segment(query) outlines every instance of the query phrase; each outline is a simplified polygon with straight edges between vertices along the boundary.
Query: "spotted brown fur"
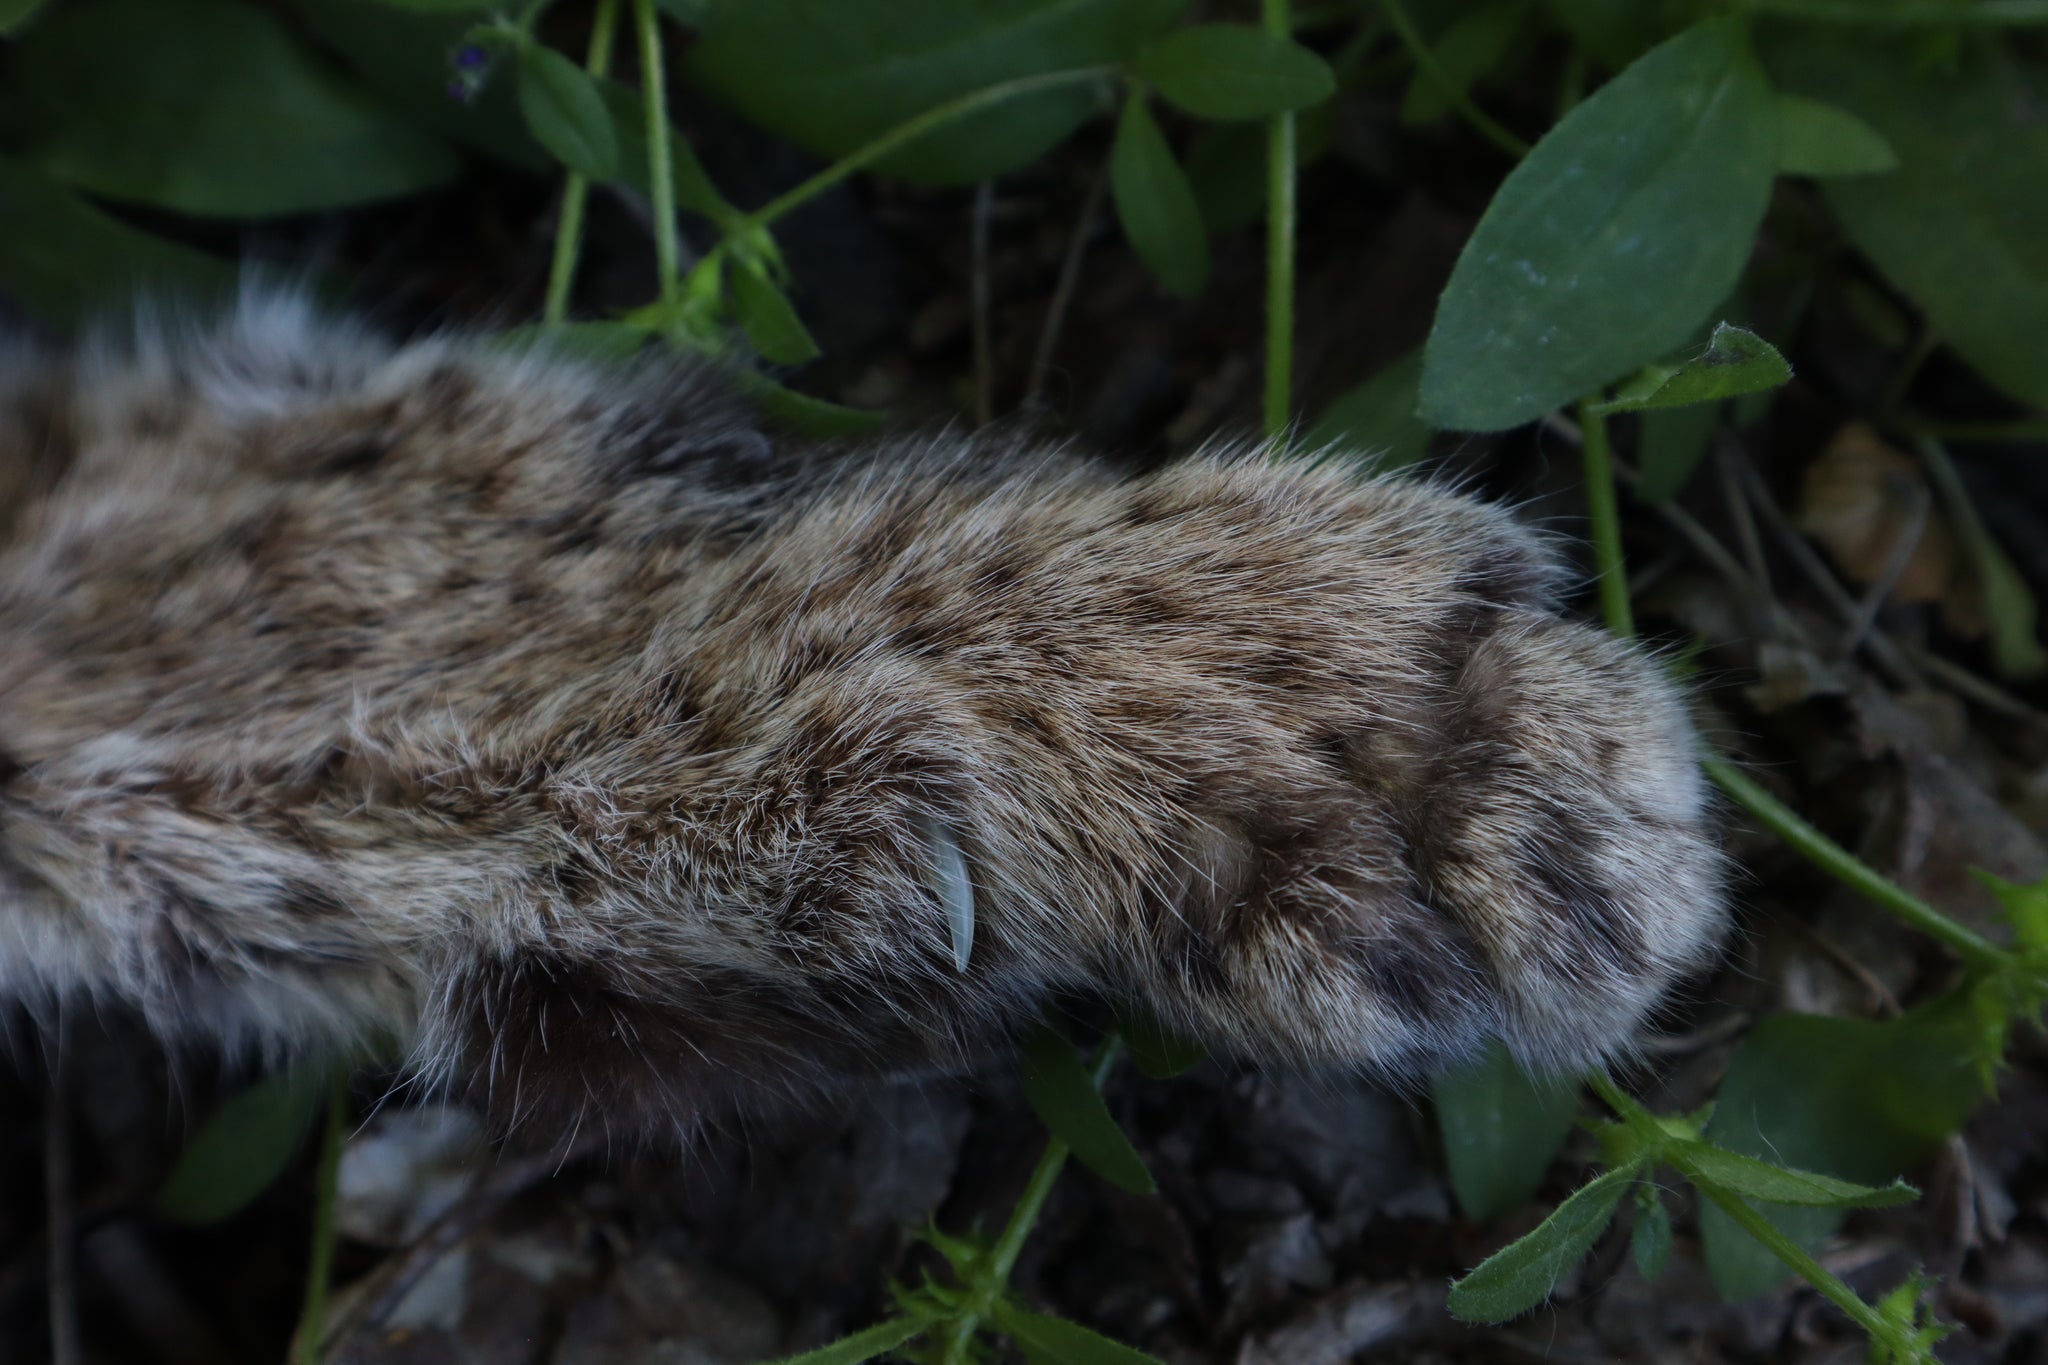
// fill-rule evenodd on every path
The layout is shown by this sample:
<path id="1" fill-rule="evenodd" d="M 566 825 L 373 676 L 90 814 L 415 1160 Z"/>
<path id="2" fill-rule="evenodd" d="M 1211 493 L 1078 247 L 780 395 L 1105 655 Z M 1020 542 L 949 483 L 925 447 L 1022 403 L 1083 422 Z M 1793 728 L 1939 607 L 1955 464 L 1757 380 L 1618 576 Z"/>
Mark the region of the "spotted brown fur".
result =
<path id="1" fill-rule="evenodd" d="M 268 299 L 211 331 L 10 361 L 0 380 L 0 461 L 26 499 L 0 526 L 0 997 L 127 1001 L 167 1034 L 286 1049 L 388 1032 L 408 1040 L 422 1076 L 549 1128 L 596 1120 L 640 1130 L 867 1075 L 970 1063 L 1058 990 L 1135 996 L 1172 1023 L 1242 1056 L 1413 1072 L 1497 1034 L 1532 1062 L 1577 1066 L 1622 1048 L 1656 998 L 1708 955 L 1723 923 L 1716 857 L 1683 701 L 1642 652 L 1559 615 L 1556 555 L 1504 512 L 1437 487 L 1244 451 L 1209 454 L 1134 480 L 1063 452 L 959 435 L 820 452 L 758 432 L 709 375 L 659 365 L 620 373 L 445 338 L 394 348 Z M 962 971 L 936 886 L 937 838 L 956 846 L 972 877 L 976 937 Z"/>

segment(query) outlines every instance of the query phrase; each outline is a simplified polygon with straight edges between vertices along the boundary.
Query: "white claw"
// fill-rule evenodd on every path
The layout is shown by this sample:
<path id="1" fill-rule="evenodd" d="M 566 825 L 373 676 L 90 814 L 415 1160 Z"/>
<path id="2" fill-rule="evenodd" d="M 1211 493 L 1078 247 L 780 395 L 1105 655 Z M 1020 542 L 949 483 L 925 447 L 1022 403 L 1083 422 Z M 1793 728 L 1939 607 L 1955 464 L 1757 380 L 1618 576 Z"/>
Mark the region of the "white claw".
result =
<path id="1" fill-rule="evenodd" d="M 932 854 L 931 886 L 945 912 L 950 932 L 955 968 L 963 973 L 967 970 L 974 936 L 975 920 L 974 893 L 966 858 L 952 832 L 941 822 L 927 818 L 922 823 L 924 836 Z"/>

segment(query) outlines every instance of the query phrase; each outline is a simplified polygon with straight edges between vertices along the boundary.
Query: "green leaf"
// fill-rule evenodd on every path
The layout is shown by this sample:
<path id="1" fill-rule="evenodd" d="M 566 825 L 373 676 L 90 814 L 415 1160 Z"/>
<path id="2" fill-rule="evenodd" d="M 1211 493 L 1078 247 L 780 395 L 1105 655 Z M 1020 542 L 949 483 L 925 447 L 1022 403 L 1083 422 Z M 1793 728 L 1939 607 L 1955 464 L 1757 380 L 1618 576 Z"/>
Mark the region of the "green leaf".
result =
<path id="1" fill-rule="evenodd" d="M 1631 1233 L 1631 1253 L 1639 1273 L 1646 1282 L 1653 1282 L 1660 1277 L 1668 1261 L 1673 1238 L 1670 1216 L 1655 1185 L 1645 1181 L 1634 1189 L 1636 1214 Z"/>
<path id="2" fill-rule="evenodd" d="M 0 0 L 0 35 L 10 34 L 22 26 L 40 9 L 46 4 L 48 0 Z"/>
<path id="3" fill-rule="evenodd" d="M 1153 1080 L 1165 1080 L 1181 1075 L 1207 1059 L 1209 1051 L 1202 1043 L 1172 1030 L 1152 1013 L 1139 1007 L 1132 1007 L 1118 1011 L 1119 1032 L 1141 1074 Z"/>
<path id="4" fill-rule="evenodd" d="M 466 14 L 477 13 L 497 7 L 501 0 L 377 0 L 377 4 L 397 9 L 438 14 Z"/>
<path id="5" fill-rule="evenodd" d="M 1480 79 L 1496 69 L 1510 53 L 1527 8 L 1514 0 L 1502 0 L 1483 6 L 1452 23 L 1431 45 L 1441 77 L 1447 78 L 1459 93 L 1468 93 Z M 1399 110 L 1400 123 L 1411 126 L 1432 122 L 1451 112 L 1451 99 L 1435 75 L 1418 70 L 1410 79 Z"/>
<path id="6" fill-rule="evenodd" d="M 849 407 L 795 392 L 749 371 L 736 371 L 731 377 L 732 382 L 770 422 L 797 434 L 822 441 L 874 431 L 886 421 L 886 414 Z"/>
<path id="7" fill-rule="evenodd" d="M 1791 380 L 1791 367 L 1774 347 L 1751 332 L 1724 322 L 1716 326 L 1706 347 L 1698 355 L 1674 365 L 1651 365 L 1617 389 L 1612 398 L 1595 406 L 1602 413 L 1652 410 L 1711 402 L 1779 387 Z"/>
<path id="8" fill-rule="evenodd" d="M 1918 1197 L 1918 1190 L 1900 1180 L 1883 1187 L 1868 1186 L 1757 1160 L 1702 1142 L 1676 1144 L 1666 1155 L 1668 1160 L 1695 1183 L 1716 1185 L 1755 1200 L 1786 1205 L 1835 1208 L 1883 1207 L 1911 1202 Z"/>
<path id="9" fill-rule="evenodd" d="M 1065 1319 L 1028 1311 L 1001 1297 L 993 1305 L 993 1315 L 998 1326 L 1025 1347 L 1035 1361 L 1054 1362 L 1058 1365 L 1161 1365 L 1157 1358 Z"/>
<path id="10" fill-rule="evenodd" d="M 1321 414 L 1302 439 L 1303 448 L 1312 451 L 1332 447 L 1371 454 L 1376 469 L 1395 470 L 1424 458 L 1434 433 L 1417 414 L 1423 358 L 1420 347 L 1402 356 L 1359 385 L 1338 396 Z"/>
<path id="11" fill-rule="evenodd" d="M 1053 1136 L 1068 1145 L 1077 1159 L 1098 1175 L 1124 1190 L 1149 1195 L 1157 1188 L 1142 1159 L 1116 1123 L 1073 1045 L 1053 1028 L 1042 1025 L 1028 1033 L 1021 1044 L 1022 1081 L 1025 1098 Z"/>
<path id="12" fill-rule="evenodd" d="M 819 347 L 804 327 L 790 301 L 762 270 L 750 263 L 733 262 L 729 273 L 734 312 L 751 345 L 766 359 L 777 364 L 796 365 L 820 355 Z"/>
<path id="13" fill-rule="evenodd" d="M 273 14 L 238 0 L 82 0 L 56 9 L 20 41 L 9 62 L 10 80 L 0 100 L 34 160 L 55 178 L 94 193 L 200 215 L 256 217 L 336 207 L 413 193 L 448 180 L 459 168 L 458 158 L 440 139 L 394 116 L 309 53 Z"/>
<path id="14" fill-rule="evenodd" d="M 1183 8 L 1186 0 L 892 0 L 885 4 L 856 4 L 843 0 L 712 0 L 697 38 L 683 59 L 692 82 L 761 126 L 828 158 L 842 157 L 917 115 L 973 91 L 1026 76 L 1125 62 Z M 1102 86 L 1079 84 L 1025 94 L 947 124 L 881 161 L 879 169 L 917 181 L 965 185 L 1030 164 L 1102 108 Z"/>
<path id="15" fill-rule="evenodd" d="M 1210 266 L 1204 227 L 1191 185 L 1146 106 L 1142 93 L 1134 89 L 1128 96 L 1116 132 L 1111 165 L 1111 192 L 1125 236 L 1143 261 L 1169 292 L 1187 298 L 1202 292 Z"/>
<path id="16" fill-rule="evenodd" d="M 1982 1096 L 1974 1062 L 1974 1026 L 1965 1000 L 1950 998 L 1885 1022 L 1787 1014 L 1766 1019 L 1743 1040 L 1731 1061 L 1707 1135 L 1717 1146 L 1743 1155 L 1869 1185 L 1887 1183 L 1926 1157 L 1965 1120 Z M 1787 1275 L 1786 1266 L 1710 1203 L 1699 1211 L 1708 1268 L 1724 1298 L 1739 1299 L 1768 1291 Z M 1840 1225 L 1841 1211 L 1832 1208 L 1774 1206 L 1760 1211 L 1797 1243 L 1814 1249 Z"/>
<path id="17" fill-rule="evenodd" d="M 562 54 L 535 42 L 523 42 L 517 50 L 519 108 L 530 132 L 566 167 L 596 181 L 610 181 L 620 174 L 620 148 L 606 103 L 591 76 Z"/>
<path id="18" fill-rule="evenodd" d="M 1723 418 L 1724 406 L 1715 402 L 1649 411 L 1643 415 L 1637 450 L 1638 478 L 1633 491 L 1639 500 L 1653 505 L 1668 501 L 1681 490 L 1707 453 Z"/>
<path id="19" fill-rule="evenodd" d="M 430 130 L 494 159 L 540 175 L 553 171 L 555 161 L 529 136 L 517 106 L 516 80 L 489 80 L 466 99 L 450 98 L 451 55 L 468 43 L 475 21 L 465 15 L 400 9 L 358 0 L 285 0 L 297 24 L 348 67 L 351 74 L 381 102 L 414 126 Z"/>
<path id="20" fill-rule="evenodd" d="M 1968 43 L 1944 70 L 1928 69 L 1902 44 L 1791 30 L 1765 49 L 1774 74 L 1785 88 L 1835 103 L 1864 120 L 1898 152 L 1899 168 L 1888 176 L 1833 179 L 1822 182 L 1822 191 L 1853 244 L 1923 310 L 1935 333 L 1986 378 L 2022 401 L 2048 410 L 2048 231 L 2048 129 L 2037 113 L 2048 93 L 2048 80 L 1992 43 Z"/>
<path id="21" fill-rule="evenodd" d="M 1571 1127 L 1578 1108 L 1578 1085 L 1531 1078 L 1498 1041 L 1492 1041 L 1482 1055 L 1467 1064 L 1439 1074 L 1433 1084 L 1437 1118 L 1453 1189 L 1465 1214 L 1476 1221 L 1490 1221 L 1518 1207 L 1532 1198 Z"/>
<path id="22" fill-rule="evenodd" d="M 1883 173 L 1897 168 L 1900 159 L 1889 143 L 1866 122 L 1839 106 L 1807 97 L 1782 93 L 1776 96 L 1779 126 L 1779 170 L 1782 174 L 1821 177 Z"/>
<path id="23" fill-rule="evenodd" d="M 1634 1165 L 1609 1170 L 1571 1195 L 1541 1225 L 1487 1259 L 1451 1287 L 1447 1306 L 1460 1321 L 1488 1323 L 1506 1321 L 1540 1304 L 1548 1297 L 1563 1274 L 1586 1255 L 1611 1222 L 1617 1204 L 1641 1171 Z"/>
<path id="24" fill-rule="evenodd" d="M 893 1319 L 865 1329 L 811 1351 L 780 1358 L 767 1365 L 855 1365 L 888 1353 L 925 1330 L 925 1324 L 909 1319 Z"/>
<path id="25" fill-rule="evenodd" d="M 1492 431 L 1518 425 L 1597 389 L 1683 344 L 1730 290 L 1747 259 L 1767 198 L 1776 157 L 1775 105 L 1738 22 L 1720 19 L 1700 23 L 1650 52 L 1566 115 L 1506 178 L 1461 254 L 1442 298 L 1427 346 L 1422 386 L 1422 416 L 1440 428 Z"/>
<path id="26" fill-rule="evenodd" d="M 1289 39 L 1249 25 L 1218 23 L 1177 28 L 1142 50 L 1135 68 L 1169 102 L 1196 116 L 1218 120 L 1251 120 L 1319 104 L 1336 92 L 1335 75 L 1319 56 Z"/>
<path id="27" fill-rule="evenodd" d="M 138 297 L 204 306 L 234 297 L 239 273 L 227 262 L 126 225 L 21 161 L 0 157 L 0 289 L 40 322 L 61 330 L 73 330 L 103 315 L 130 310 Z"/>
<path id="28" fill-rule="evenodd" d="M 199 1224 L 218 1222 L 237 1212 L 271 1185 L 301 1147 L 329 1092 L 329 1075 L 319 1068 L 303 1065 L 272 1075 L 229 1098 L 192 1138 L 156 1197 L 157 1212 L 176 1221 Z"/>

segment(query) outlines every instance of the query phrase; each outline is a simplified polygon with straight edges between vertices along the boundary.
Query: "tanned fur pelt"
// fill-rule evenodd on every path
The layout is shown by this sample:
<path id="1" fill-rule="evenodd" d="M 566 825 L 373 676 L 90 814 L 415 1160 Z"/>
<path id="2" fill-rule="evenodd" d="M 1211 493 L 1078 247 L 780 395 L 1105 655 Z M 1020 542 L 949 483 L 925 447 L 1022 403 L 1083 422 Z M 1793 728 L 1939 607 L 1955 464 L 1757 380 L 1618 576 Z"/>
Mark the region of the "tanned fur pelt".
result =
<path id="1" fill-rule="evenodd" d="M 1642 651 L 1559 615 L 1556 555 L 1503 511 L 1434 486 L 1247 451 L 1220 451 L 1132 480 L 1059 452 L 956 434 L 830 452 L 764 435 L 704 372 L 664 365 L 623 372 L 445 338 L 396 348 L 272 298 L 207 331 L 0 360 L 0 973 L 0 998 L 134 1006 L 164 1035 L 289 1050 L 386 1032 L 411 1041 L 417 1074 L 539 1124 L 684 1125 L 755 1096 L 810 1092 L 846 1077 L 961 1064 L 987 1051 L 1055 989 L 1134 997 L 1172 1024 L 1244 1057 L 1416 1072 L 1496 1034 L 1532 1063 L 1575 1067 L 1622 1049 L 1662 990 L 1708 955 L 1724 921 L 1716 854 L 1684 703 Z"/>

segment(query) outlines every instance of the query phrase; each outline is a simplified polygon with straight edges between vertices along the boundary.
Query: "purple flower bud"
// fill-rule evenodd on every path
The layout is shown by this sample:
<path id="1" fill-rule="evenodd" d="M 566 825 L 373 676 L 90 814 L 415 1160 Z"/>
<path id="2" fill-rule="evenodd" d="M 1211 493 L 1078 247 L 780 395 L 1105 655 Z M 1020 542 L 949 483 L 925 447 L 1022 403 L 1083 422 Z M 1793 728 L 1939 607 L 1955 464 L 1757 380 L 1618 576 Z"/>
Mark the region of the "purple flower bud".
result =
<path id="1" fill-rule="evenodd" d="M 454 57 L 454 65 L 461 71 L 475 71 L 487 65 L 490 55 L 478 44 L 467 44 L 458 49 Z"/>

